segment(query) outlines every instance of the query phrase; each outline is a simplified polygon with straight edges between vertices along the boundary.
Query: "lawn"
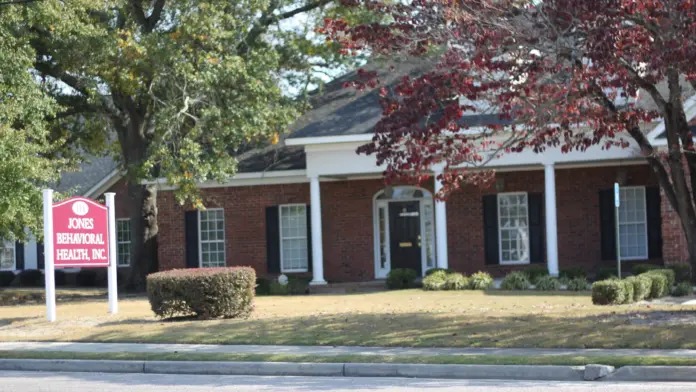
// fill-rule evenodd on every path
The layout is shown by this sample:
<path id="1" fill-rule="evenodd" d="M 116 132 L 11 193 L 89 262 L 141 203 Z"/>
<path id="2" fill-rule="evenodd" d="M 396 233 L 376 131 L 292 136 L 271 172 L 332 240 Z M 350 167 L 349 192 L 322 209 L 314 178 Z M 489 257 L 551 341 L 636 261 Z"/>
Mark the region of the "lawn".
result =
<path id="1" fill-rule="evenodd" d="M 58 321 L 52 324 L 45 322 L 45 307 L 40 305 L 0 307 L 0 341 L 174 342 L 179 343 L 339 345 L 390 346 L 499 347 L 638 348 L 696 348 L 696 307 L 690 306 L 641 304 L 599 307 L 592 304 L 588 293 L 556 293 L 488 291 L 425 292 L 418 289 L 364 294 L 281 297 L 258 297 L 253 315 L 246 320 L 176 321 L 162 321 L 154 318 L 145 299 L 129 299 L 120 301 L 120 315 L 107 315 L 107 300 L 60 303 L 57 309 Z"/>

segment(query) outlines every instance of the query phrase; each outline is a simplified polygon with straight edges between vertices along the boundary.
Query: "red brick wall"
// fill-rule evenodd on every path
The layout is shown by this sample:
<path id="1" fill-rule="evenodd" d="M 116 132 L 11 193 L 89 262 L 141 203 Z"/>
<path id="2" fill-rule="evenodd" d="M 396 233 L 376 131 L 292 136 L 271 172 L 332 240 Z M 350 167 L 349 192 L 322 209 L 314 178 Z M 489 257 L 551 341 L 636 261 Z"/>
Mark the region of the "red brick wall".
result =
<path id="1" fill-rule="evenodd" d="M 384 187 L 381 180 L 321 182 L 325 278 L 331 282 L 374 280 L 373 196 Z M 558 222 L 559 267 L 582 266 L 590 272 L 600 264 L 599 190 L 612 188 L 619 169 L 627 172 L 627 185 L 656 185 L 647 166 L 636 166 L 571 169 L 560 169 L 556 171 Z M 254 267 L 259 275 L 266 274 L 266 246 L 265 207 L 291 203 L 309 203 L 309 184 L 296 184 L 202 189 L 206 206 L 225 208 L 227 265 L 248 265 Z M 449 266 L 469 274 L 483 269 L 499 277 L 518 267 L 485 265 L 482 206 L 482 195 L 495 193 L 495 187 L 484 189 L 469 187 L 452 195 L 447 204 Z M 184 208 L 177 203 L 171 192 L 159 192 L 159 262 L 162 269 L 181 268 L 185 266 Z M 499 173 L 504 185 L 503 192 L 525 191 L 544 194 L 544 170 Z"/>

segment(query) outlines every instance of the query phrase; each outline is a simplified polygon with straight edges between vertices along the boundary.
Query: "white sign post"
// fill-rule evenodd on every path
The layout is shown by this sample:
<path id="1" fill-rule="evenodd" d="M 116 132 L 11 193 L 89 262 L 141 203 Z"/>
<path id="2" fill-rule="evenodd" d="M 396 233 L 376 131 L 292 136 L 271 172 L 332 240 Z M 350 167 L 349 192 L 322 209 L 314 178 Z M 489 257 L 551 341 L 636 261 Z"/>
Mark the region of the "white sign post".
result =
<path id="1" fill-rule="evenodd" d="M 617 268 L 618 278 L 621 279 L 621 262 L 620 239 L 620 231 L 619 218 L 620 196 L 620 187 L 618 183 L 614 183 L 615 219 L 615 232 L 616 242 L 617 264 Z"/>
<path id="2" fill-rule="evenodd" d="M 45 273 L 47 320 L 53 323 L 56 319 L 55 268 L 77 268 L 108 267 L 108 287 L 109 313 L 116 314 L 118 310 L 117 295 L 117 268 L 115 204 L 115 193 L 105 193 L 106 206 L 84 197 L 75 197 L 53 204 L 53 189 L 44 189 L 43 194 Z"/>

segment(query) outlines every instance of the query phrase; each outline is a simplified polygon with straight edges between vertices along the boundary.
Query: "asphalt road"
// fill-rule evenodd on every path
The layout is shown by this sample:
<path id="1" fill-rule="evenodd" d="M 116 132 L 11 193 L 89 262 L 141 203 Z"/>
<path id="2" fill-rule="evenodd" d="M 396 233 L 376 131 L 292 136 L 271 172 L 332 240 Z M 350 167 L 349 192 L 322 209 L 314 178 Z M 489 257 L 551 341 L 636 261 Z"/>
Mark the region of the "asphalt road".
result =
<path id="1" fill-rule="evenodd" d="M 653 391 L 667 392 L 696 391 L 696 383 L 606 383 L 588 382 L 584 383 L 478 380 L 446 380 L 383 378 L 353 378 L 218 376 L 165 375 L 139 374 L 61 373 L 19 372 L 1 372 L 0 377 L 0 391 L 43 392 L 123 392 L 146 392 L 254 391 L 270 391 L 293 392 L 329 391 L 432 392 L 538 392 L 554 391 L 575 392 L 590 392 L 607 391 L 630 392 Z"/>

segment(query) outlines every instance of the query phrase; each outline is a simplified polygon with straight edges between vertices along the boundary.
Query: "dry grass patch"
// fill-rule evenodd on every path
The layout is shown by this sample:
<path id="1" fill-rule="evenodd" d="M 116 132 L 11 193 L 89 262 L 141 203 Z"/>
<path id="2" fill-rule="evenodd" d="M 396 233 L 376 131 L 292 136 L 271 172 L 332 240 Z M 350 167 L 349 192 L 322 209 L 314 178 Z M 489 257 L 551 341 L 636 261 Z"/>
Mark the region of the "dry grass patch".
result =
<path id="1" fill-rule="evenodd" d="M 176 321 L 162 321 L 155 318 L 144 298 L 120 301 L 120 315 L 108 316 L 106 301 L 59 304 L 58 309 L 58 322 L 51 324 L 44 322 L 44 306 L 0 307 L 0 341 L 40 340 L 53 341 L 152 342 L 243 344 L 354 345 L 377 346 L 512 347 L 552 347 L 587 348 L 593 347 L 668 348 L 696 348 L 696 330 L 689 324 L 647 325 L 632 321 L 657 311 L 686 316 L 696 314 L 696 308 L 676 305 L 629 305 L 600 307 L 592 305 L 588 293 L 512 293 L 501 291 L 479 292 L 425 292 L 418 289 L 364 294 L 285 297 L 258 297 L 251 318 L 244 320 Z"/>

